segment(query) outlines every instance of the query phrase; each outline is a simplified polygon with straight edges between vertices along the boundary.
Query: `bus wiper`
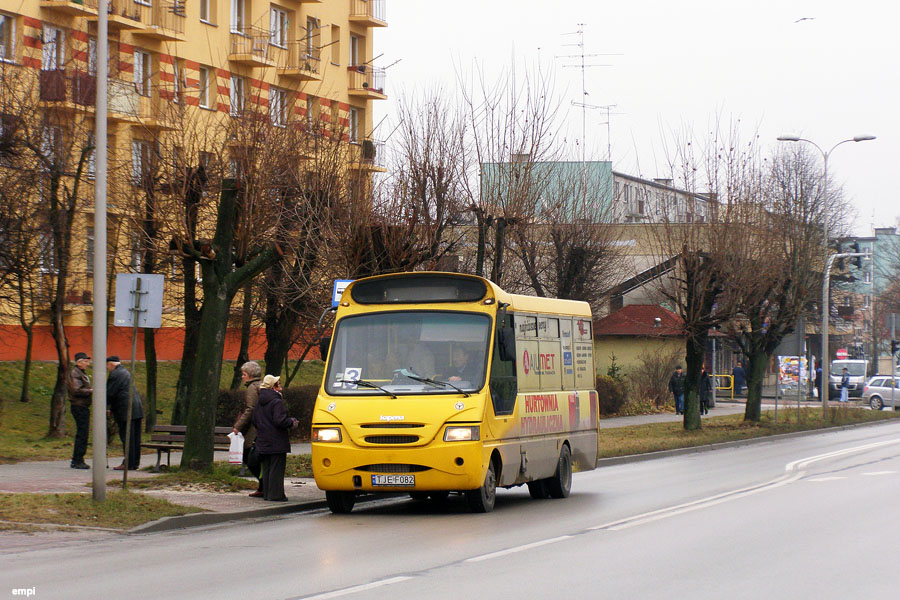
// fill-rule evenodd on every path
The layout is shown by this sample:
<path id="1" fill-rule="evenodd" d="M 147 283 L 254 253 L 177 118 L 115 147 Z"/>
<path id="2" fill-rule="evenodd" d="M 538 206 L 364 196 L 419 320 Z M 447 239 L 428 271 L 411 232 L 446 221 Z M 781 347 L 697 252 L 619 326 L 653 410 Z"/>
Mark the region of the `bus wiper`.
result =
<path id="1" fill-rule="evenodd" d="M 470 397 L 470 394 L 449 382 L 437 380 L 430 378 L 423 377 L 414 374 L 405 369 L 400 369 L 399 373 L 411 379 L 425 383 L 431 384 L 437 386 L 449 386 L 466 397 Z"/>
<path id="2" fill-rule="evenodd" d="M 397 395 L 382 387 L 372 382 L 362 379 L 352 380 L 342 379 L 335 380 L 340 383 L 351 384 L 380 390 L 389 395 L 394 399 L 398 399 Z"/>

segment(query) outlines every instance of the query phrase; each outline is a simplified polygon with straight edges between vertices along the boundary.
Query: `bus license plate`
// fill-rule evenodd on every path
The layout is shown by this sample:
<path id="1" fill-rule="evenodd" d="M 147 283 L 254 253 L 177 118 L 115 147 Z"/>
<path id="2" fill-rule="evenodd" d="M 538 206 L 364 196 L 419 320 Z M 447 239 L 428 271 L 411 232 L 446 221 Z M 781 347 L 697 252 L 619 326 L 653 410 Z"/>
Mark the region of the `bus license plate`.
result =
<path id="1" fill-rule="evenodd" d="M 415 487 L 415 475 L 372 475 L 372 486 L 392 486 Z"/>

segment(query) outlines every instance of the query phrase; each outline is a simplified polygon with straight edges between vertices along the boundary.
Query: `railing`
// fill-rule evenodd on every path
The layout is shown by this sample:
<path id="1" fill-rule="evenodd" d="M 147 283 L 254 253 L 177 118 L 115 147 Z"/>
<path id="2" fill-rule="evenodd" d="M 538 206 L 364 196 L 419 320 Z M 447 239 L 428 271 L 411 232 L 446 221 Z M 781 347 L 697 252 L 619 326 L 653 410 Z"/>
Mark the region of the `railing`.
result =
<path id="1" fill-rule="evenodd" d="M 375 92 L 379 94 L 385 94 L 385 69 L 372 67 L 367 65 L 348 66 L 348 72 L 350 77 L 349 88 L 353 90 L 365 90 Z"/>
<path id="2" fill-rule="evenodd" d="M 140 99 L 133 82 L 129 82 L 118 79 L 108 79 L 108 106 L 109 112 L 134 118 L 139 117 Z"/>
<path id="3" fill-rule="evenodd" d="M 299 70 L 315 74 L 320 74 L 320 59 L 321 51 L 318 47 L 308 44 L 306 39 L 294 42 L 289 42 L 286 61 L 281 66 L 289 70 Z"/>
<path id="4" fill-rule="evenodd" d="M 66 75 L 65 70 L 59 69 L 57 70 L 41 70 L 39 78 L 40 84 L 40 101 L 65 101 L 67 96 L 66 91 Z"/>
<path id="5" fill-rule="evenodd" d="M 352 0 L 351 13 L 351 17 L 367 17 L 376 19 L 380 21 L 386 22 L 386 5 L 385 0 Z"/>
<path id="6" fill-rule="evenodd" d="M 99 3 L 98 0 L 67 0 L 71 4 L 82 6 L 88 9 L 98 10 Z M 66 0 L 41 0 L 41 5 L 47 5 L 51 7 L 65 1 Z"/>
<path id="7" fill-rule="evenodd" d="M 97 84 L 96 75 L 80 70 L 76 70 L 72 78 L 72 99 L 75 104 L 86 106 L 94 106 L 96 102 Z"/>
<path id="8" fill-rule="evenodd" d="M 265 61 L 269 58 L 270 36 L 270 32 L 258 27 L 246 27 L 237 31 L 232 28 L 231 35 L 231 42 L 230 55 L 251 55 L 261 61 Z"/>
<path id="9" fill-rule="evenodd" d="M 149 15 L 150 7 L 132 0 L 109 0 L 108 7 L 108 13 L 112 15 L 120 16 L 134 21 L 144 23 L 149 20 Z"/>
<path id="10" fill-rule="evenodd" d="M 153 0 L 153 5 L 151 6 L 135 2 L 135 6 L 140 8 L 141 14 L 141 22 L 158 28 L 168 30 L 180 34 L 184 34 L 185 24 L 185 7 L 184 0 Z"/>
<path id="11" fill-rule="evenodd" d="M 385 167 L 384 152 L 385 144 L 383 141 L 368 139 L 361 139 L 353 143 L 355 147 L 354 153 L 351 157 L 354 162 L 369 166 Z"/>

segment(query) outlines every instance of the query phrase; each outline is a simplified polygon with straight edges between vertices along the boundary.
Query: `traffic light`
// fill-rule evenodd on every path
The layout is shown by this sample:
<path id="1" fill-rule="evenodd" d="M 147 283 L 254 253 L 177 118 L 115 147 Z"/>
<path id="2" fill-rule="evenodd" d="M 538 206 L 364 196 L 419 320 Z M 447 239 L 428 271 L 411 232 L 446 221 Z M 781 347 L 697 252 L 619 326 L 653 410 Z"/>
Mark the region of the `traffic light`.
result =
<path id="1" fill-rule="evenodd" d="M 861 268 L 862 262 L 862 256 L 856 256 L 851 259 L 852 263 L 857 269 Z M 860 247 L 858 242 L 853 242 L 850 246 L 850 253 L 860 253 Z"/>
<path id="2" fill-rule="evenodd" d="M 900 350 L 900 341 L 895 340 L 891 340 L 891 354 L 892 356 L 896 354 L 897 354 L 898 350 Z"/>

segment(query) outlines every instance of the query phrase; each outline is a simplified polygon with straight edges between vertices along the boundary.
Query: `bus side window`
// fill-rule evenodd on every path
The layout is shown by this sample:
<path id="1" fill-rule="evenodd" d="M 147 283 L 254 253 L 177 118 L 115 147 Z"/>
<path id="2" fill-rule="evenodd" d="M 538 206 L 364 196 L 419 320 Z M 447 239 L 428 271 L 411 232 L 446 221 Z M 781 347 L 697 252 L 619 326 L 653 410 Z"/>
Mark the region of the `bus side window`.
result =
<path id="1" fill-rule="evenodd" d="M 500 337 L 499 332 L 495 336 L 489 386 L 495 415 L 508 415 L 514 412 L 517 390 L 515 352 L 513 351 L 512 356 L 506 356 L 506 352 L 500 353 Z M 507 315 L 505 326 L 512 327 L 512 315 Z M 506 357 L 510 360 L 502 360 Z"/>

